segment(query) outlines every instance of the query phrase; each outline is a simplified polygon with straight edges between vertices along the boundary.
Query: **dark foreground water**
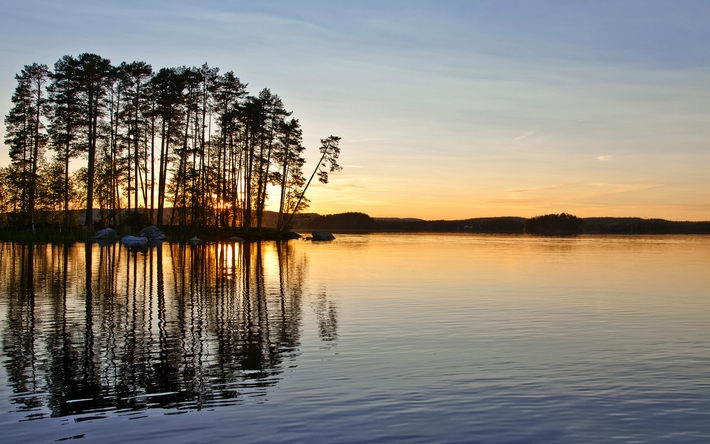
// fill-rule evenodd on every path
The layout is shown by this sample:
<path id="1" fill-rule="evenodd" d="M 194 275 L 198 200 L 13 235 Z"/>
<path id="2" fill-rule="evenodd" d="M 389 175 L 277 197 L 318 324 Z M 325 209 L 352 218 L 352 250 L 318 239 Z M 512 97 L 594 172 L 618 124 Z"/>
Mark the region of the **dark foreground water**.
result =
<path id="1" fill-rule="evenodd" d="M 208 244 L 197 248 L 166 244 L 144 252 L 131 252 L 119 245 L 27 246 L 0 243 L 0 442 L 51 442 L 74 439 L 84 442 L 393 442 L 710 442 L 710 237 L 605 237 L 549 238 L 452 235 L 344 235 L 329 243 Z"/>

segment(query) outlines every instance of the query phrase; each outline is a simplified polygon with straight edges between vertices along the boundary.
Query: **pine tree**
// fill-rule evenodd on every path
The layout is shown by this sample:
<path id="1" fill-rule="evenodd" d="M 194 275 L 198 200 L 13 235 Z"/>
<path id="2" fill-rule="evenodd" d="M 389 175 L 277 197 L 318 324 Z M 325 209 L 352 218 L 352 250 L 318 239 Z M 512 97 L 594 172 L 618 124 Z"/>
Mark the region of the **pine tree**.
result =
<path id="1" fill-rule="evenodd" d="M 94 179 L 96 164 L 96 156 L 99 137 L 99 122 L 105 111 L 105 104 L 103 99 L 106 94 L 113 70 L 110 61 L 96 54 L 84 53 L 75 58 L 70 56 L 63 57 L 60 61 L 64 79 L 69 85 L 74 99 L 78 100 L 79 108 L 78 145 L 87 155 L 86 194 L 86 203 L 85 224 L 91 233 L 93 230 Z M 55 75 L 57 69 L 55 64 Z"/>
<path id="2" fill-rule="evenodd" d="M 49 87 L 50 109 L 50 118 L 49 133 L 51 140 L 51 146 L 55 153 L 55 159 L 63 165 L 62 175 L 63 179 L 63 227 L 67 229 L 69 222 L 69 214 L 72 191 L 71 179 L 70 162 L 82 152 L 82 146 L 79 135 L 82 127 L 83 119 L 80 98 L 80 88 L 74 71 L 75 59 L 70 56 L 64 56 L 55 63 Z"/>
<path id="3" fill-rule="evenodd" d="M 228 221 L 231 217 L 232 225 L 236 224 L 237 218 L 236 212 L 240 205 L 238 189 L 240 178 L 239 158 L 241 159 L 239 142 L 242 125 L 239 119 L 240 115 L 241 100 L 247 95 L 246 86 L 230 70 L 217 79 L 214 97 L 219 133 L 217 139 L 215 161 L 215 201 L 217 205 L 217 226 L 229 226 Z M 228 208 L 233 211 L 230 216 Z"/>
<path id="4" fill-rule="evenodd" d="M 162 68 L 151 80 L 151 86 L 155 99 L 155 113 L 159 120 L 159 126 L 160 150 L 158 160 L 159 165 L 158 170 L 157 216 L 156 224 L 162 225 L 167 186 L 168 170 L 170 166 L 171 154 L 171 149 L 180 142 L 184 111 L 182 107 L 184 100 L 184 87 L 185 83 L 183 74 L 184 68 Z"/>
<path id="5" fill-rule="evenodd" d="M 123 105 L 120 111 L 120 120 L 125 127 L 126 149 L 126 181 L 127 209 L 131 211 L 132 205 L 137 209 L 139 205 L 140 190 L 143 189 L 143 204 L 147 207 L 147 194 L 140 184 L 146 180 L 147 166 L 140 147 L 147 145 L 148 126 L 148 92 L 147 83 L 152 73 L 152 67 L 144 62 L 135 61 L 130 63 L 122 62 L 117 69 L 117 74 L 124 97 Z"/>
<path id="6" fill-rule="evenodd" d="M 281 167 L 281 171 L 273 176 L 273 182 L 280 187 L 280 194 L 277 224 L 277 229 L 282 230 L 285 228 L 285 215 L 294 209 L 289 206 L 289 197 L 299 192 L 305 181 L 302 170 L 305 160 L 302 155 L 305 149 L 302 145 L 302 131 L 298 119 L 292 119 L 282 123 L 274 156 L 277 165 Z"/>
<path id="7" fill-rule="evenodd" d="M 35 226 L 35 211 L 38 183 L 38 168 L 40 164 L 40 160 L 47 142 L 47 136 L 44 130 L 44 119 L 47 109 L 47 101 L 45 85 L 49 76 L 48 66 L 35 63 L 31 65 L 26 65 L 19 74 L 15 77 L 18 83 L 11 100 L 13 105 L 5 119 L 6 129 L 5 143 L 9 145 L 9 154 L 12 162 L 16 169 L 16 174 L 12 176 L 21 192 L 20 200 L 21 204 L 21 212 L 26 219 L 23 223 L 28 223 L 34 232 Z"/>

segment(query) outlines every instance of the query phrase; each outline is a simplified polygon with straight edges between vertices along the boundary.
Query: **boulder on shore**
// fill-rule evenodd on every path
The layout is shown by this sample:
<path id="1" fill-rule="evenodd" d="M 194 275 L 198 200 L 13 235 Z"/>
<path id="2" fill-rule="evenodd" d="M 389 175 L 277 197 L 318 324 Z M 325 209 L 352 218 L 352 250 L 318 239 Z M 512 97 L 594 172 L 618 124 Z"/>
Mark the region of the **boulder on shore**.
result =
<path id="1" fill-rule="evenodd" d="M 142 229 L 139 234 L 140 237 L 146 238 L 152 242 L 155 241 L 162 241 L 167 239 L 166 235 L 157 227 L 155 225 L 151 225 Z"/>

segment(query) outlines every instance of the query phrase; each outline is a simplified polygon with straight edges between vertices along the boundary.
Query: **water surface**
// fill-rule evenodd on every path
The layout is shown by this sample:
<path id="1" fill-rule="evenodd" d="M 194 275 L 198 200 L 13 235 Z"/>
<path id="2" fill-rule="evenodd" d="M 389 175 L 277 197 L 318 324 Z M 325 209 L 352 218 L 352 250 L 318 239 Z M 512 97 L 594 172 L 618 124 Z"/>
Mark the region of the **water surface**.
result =
<path id="1" fill-rule="evenodd" d="M 10 442 L 48 442 L 75 437 L 82 442 L 144 440 L 168 442 L 267 441 L 360 442 L 378 440 L 416 442 L 704 442 L 710 441 L 710 240 L 709 236 L 541 238 L 518 236 L 433 235 L 340 235 L 335 242 L 216 244 L 194 247 L 166 244 L 144 252 L 131 252 L 119 245 L 27 246 L 0 243 L 0 426 Z"/>

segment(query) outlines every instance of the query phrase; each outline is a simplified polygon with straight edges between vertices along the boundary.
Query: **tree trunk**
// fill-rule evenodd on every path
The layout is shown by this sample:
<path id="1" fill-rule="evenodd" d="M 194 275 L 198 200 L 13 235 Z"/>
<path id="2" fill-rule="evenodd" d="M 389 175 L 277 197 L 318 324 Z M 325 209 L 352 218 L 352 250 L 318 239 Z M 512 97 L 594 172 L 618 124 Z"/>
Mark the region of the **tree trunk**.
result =
<path id="1" fill-rule="evenodd" d="M 89 122 L 88 133 L 88 149 L 87 182 L 87 196 L 85 220 L 85 224 L 90 234 L 94 232 L 93 223 L 93 205 L 95 162 L 95 151 L 96 147 L 95 138 L 95 133 L 97 129 L 97 116 L 94 115 L 94 100 L 95 102 L 94 92 L 92 91 L 93 85 L 90 85 L 88 93 L 89 96 L 87 117 Z"/>

